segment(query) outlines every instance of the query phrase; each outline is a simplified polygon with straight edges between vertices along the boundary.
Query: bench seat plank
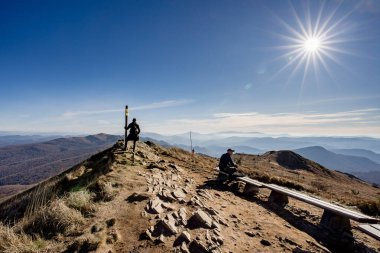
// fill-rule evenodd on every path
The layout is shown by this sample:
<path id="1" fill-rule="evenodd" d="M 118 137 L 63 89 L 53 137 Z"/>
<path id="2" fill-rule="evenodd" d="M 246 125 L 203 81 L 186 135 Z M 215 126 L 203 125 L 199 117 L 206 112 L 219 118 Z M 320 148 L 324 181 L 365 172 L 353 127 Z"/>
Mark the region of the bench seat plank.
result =
<path id="1" fill-rule="evenodd" d="M 328 202 L 297 192 L 277 185 L 271 184 L 263 184 L 263 187 L 265 187 L 289 196 L 296 199 L 300 200 L 323 209 L 326 209 L 334 213 L 348 217 L 351 219 L 361 222 L 376 223 L 380 222 L 380 220 L 348 209 Z"/>
<path id="2" fill-rule="evenodd" d="M 263 183 L 260 182 L 256 180 L 252 179 L 248 177 L 238 177 L 237 180 L 242 181 L 249 184 L 253 185 L 257 187 L 262 187 L 264 186 Z"/>
<path id="3" fill-rule="evenodd" d="M 359 224 L 358 226 L 359 230 L 360 230 L 365 233 L 379 240 L 380 240 L 380 225 L 370 224 Z"/>

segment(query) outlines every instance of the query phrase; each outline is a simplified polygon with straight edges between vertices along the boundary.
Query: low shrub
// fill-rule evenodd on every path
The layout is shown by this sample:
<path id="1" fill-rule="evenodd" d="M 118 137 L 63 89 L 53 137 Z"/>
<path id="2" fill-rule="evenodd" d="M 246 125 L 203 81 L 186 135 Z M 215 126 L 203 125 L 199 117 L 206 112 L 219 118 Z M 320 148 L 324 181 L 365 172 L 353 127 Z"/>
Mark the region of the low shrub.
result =
<path id="1" fill-rule="evenodd" d="M 311 183 L 311 187 L 312 186 L 319 191 L 327 191 L 328 187 L 327 185 L 322 183 L 318 181 L 312 181 Z"/>
<path id="2" fill-rule="evenodd" d="M 117 190 L 113 187 L 111 182 L 106 182 L 102 180 L 99 180 L 89 187 L 90 191 L 94 193 L 96 195 L 94 199 L 96 201 L 109 201 L 113 200 L 117 193 Z"/>
<path id="3" fill-rule="evenodd" d="M 266 183 L 270 183 L 275 184 L 286 187 L 301 191 L 302 190 L 308 190 L 301 185 L 294 182 L 274 177 L 271 177 L 267 174 L 257 174 L 257 173 L 254 175 L 249 175 L 253 178 L 261 182 Z"/>
<path id="4" fill-rule="evenodd" d="M 24 219 L 23 223 L 23 228 L 26 233 L 31 234 L 39 234 L 44 237 L 48 239 L 58 234 L 68 235 L 73 233 L 77 230 L 80 225 L 84 224 L 84 218 L 81 213 L 77 210 L 70 208 L 65 204 L 64 200 L 59 199 L 52 202 L 48 205 L 43 207 L 36 211 L 33 215 L 29 217 Z"/>
<path id="5" fill-rule="evenodd" d="M 73 208 L 79 211 L 83 214 L 88 214 L 92 213 L 95 209 L 95 205 L 92 201 L 92 196 L 90 192 L 86 190 L 80 190 L 82 191 L 71 192 L 66 196 L 65 196 L 63 200 L 68 207 Z"/>
<path id="6" fill-rule="evenodd" d="M 361 201 L 357 203 L 356 204 L 357 207 L 365 214 L 369 215 L 376 216 L 380 215 L 380 199 L 377 201 Z"/>
<path id="7" fill-rule="evenodd" d="M 13 229 L 6 226 L 0 224 L 0 252 L 5 253 L 26 253 L 43 252 L 46 245 L 45 241 L 39 239 L 33 240 L 24 233 L 16 233 Z"/>

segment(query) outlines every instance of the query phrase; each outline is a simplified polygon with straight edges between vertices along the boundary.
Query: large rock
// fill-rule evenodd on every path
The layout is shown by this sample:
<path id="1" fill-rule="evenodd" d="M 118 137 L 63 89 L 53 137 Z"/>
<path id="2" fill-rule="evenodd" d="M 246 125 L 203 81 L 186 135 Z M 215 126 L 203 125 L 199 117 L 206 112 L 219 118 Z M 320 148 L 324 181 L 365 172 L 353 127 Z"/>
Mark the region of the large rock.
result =
<path id="1" fill-rule="evenodd" d="M 174 217 L 170 214 L 169 214 L 165 216 L 165 218 L 158 221 L 155 227 L 154 234 L 158 235 L 162 234 L 170 236 L 170 235 L 174 235 L 178 233 L 178 229 L 176 225 L 176 221 Z"/>
<path id="2" fill-rule="evenodd" d="M 203 245 L 205 244 L 197 240 L 193 240 L 189 245 L 189 251 L 192 253 L 208 253 L 209 251 L 206 245 Z"/>
<path id="3" fill-rule="evenodd" d="M 164 212 L 164 210 L 162 206 L 163 202 L 158 198 L 156 198 L 154 199 L 149 201 L 149 202 L 146 208 L 147 212 L 151 213 L 152 214 L 159 214 L 163 212 Z"/>
<path id="4" fill-rule="evenodd" d="M 188 226 L 192 228 L 201 228 L 199 227 L 208 228 L 212 228 L 213 221 L 211 217 L 205 212 L 199 209 L 193 214 L 193 215 L 188 222 Z"/>
<path id="5" fill-rule="evenodd" d="M 174 246 L 180 245 L 184 243 L 187 244 L 191 241 L 191 236 L 189 232 L 185 231 L 183 231 L 177 238 L 174 243 Z"/>
<path id="6" fill-rule="evenodd" d="M 175 198 L 178 199 L 182 199 L 186 198 L 186 195 L 183 190 L 179 188 L 180 189 L 177 189 L 172 193 Z"/>

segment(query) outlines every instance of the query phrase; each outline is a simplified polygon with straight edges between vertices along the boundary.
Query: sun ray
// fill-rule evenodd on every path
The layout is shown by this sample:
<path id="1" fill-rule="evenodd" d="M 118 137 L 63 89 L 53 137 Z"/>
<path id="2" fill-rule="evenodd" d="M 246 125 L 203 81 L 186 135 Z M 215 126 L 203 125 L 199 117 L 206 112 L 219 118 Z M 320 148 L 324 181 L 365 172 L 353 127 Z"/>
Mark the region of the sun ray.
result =
<path id="1" fill-rule="evenodd" d="M 317 33 L 319 29 L 320 23 L 322 16 L 322 14 L 324 9 L 325 1 L 322 1 L 322 3 L 318 11 L 317 17 L 314 28 L 312 35 L 313 37 L 317 37 Z"/>
<path id="2" fill-rule="evenodd" d="M 316 79 L 319 79 L 319 74 L 324 71 L 335 82 L 333 74 L 328 65 L 328 64 L 333 63 L 346 69 L 346 67 L 336 56 L 341 54 L 359 56 L 342 47 L 345 42 L 358 40 L 357 38 L 351 39 L 346 36 L 353 30 L 354 26 L 347 23 L 347 21 L 360 4 L 357 4 L 347 12 L 341 13 L 344 14 L 338 17 L 342 4 L 341 0 L 333 6 L 328 6 L 326 1 L 321 2 L 314 13 L 311 10 L 310 2 L 308 1 L 303 7 L 304 15 L 300 15 L 292 2 L 288 2 L 294 19 L 294 25 L 289 25 L 293 23 L 277 17 L 281 24 L 289 34 L 275 34 L 287 44 L 275 47 L 277 49 L 287 51 L 274 60 L 281 60 L 286 59 L 287 62 L 275 74 L 272 78 L 277 76 L 286 70 L 290 70 L 286 84 L 294 77 L 296 73 L 301 72 L 300 79 L 300 85 L 302 90 L 311 76 L 310 73 L 314 74 Z M 331 10 L 327 14 L 326 10 Z"/>
<path id="3" fill-rule="evenodd" d="M 292 5 L 290 1 L 290 4 L 291 8 L 296 20 L 298 25 L 302 32 L 303 36 L 304 37 L 308 35 L 308 34 L 298 14 L 293 5 L 293 3 Z"/>

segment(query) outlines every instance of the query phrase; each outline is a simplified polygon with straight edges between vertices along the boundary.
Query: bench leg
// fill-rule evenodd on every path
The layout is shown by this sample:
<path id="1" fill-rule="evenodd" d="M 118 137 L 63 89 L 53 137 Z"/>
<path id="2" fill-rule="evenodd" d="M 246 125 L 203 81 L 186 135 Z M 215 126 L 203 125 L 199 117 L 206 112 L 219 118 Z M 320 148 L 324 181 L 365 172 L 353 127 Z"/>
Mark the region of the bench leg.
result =
<path id="1" fill-rule="evenodd" d="M 350 221 L 347 217 L 339 215 L 327 210 L 325 210 L 323 214 L 321 219 L 320 226 L 329 230 L 335 233 L 338 232 L 350 231 L 351 230 L 351 226 Z"/>
<path id="2" fill-rule="evenodd" d="M 229 175 L 226 173 L 220 171 L 216 180 L 222 182 L 223 182 L 229 179 Z"/>
<path id="3" fill-rule="evenodd" d="M 272 190 L 268 200 L 270 204 L 274 204 L 281 207 L 284 207 L 289 203 L 288 196 Z"/>
<path id="4" fill-rule="evenodd" d="M 246 183 L 244 188 L 243 193 L 246 195 L 257 195 L 259 192 L 259 188 L 253 185 Z"/>

